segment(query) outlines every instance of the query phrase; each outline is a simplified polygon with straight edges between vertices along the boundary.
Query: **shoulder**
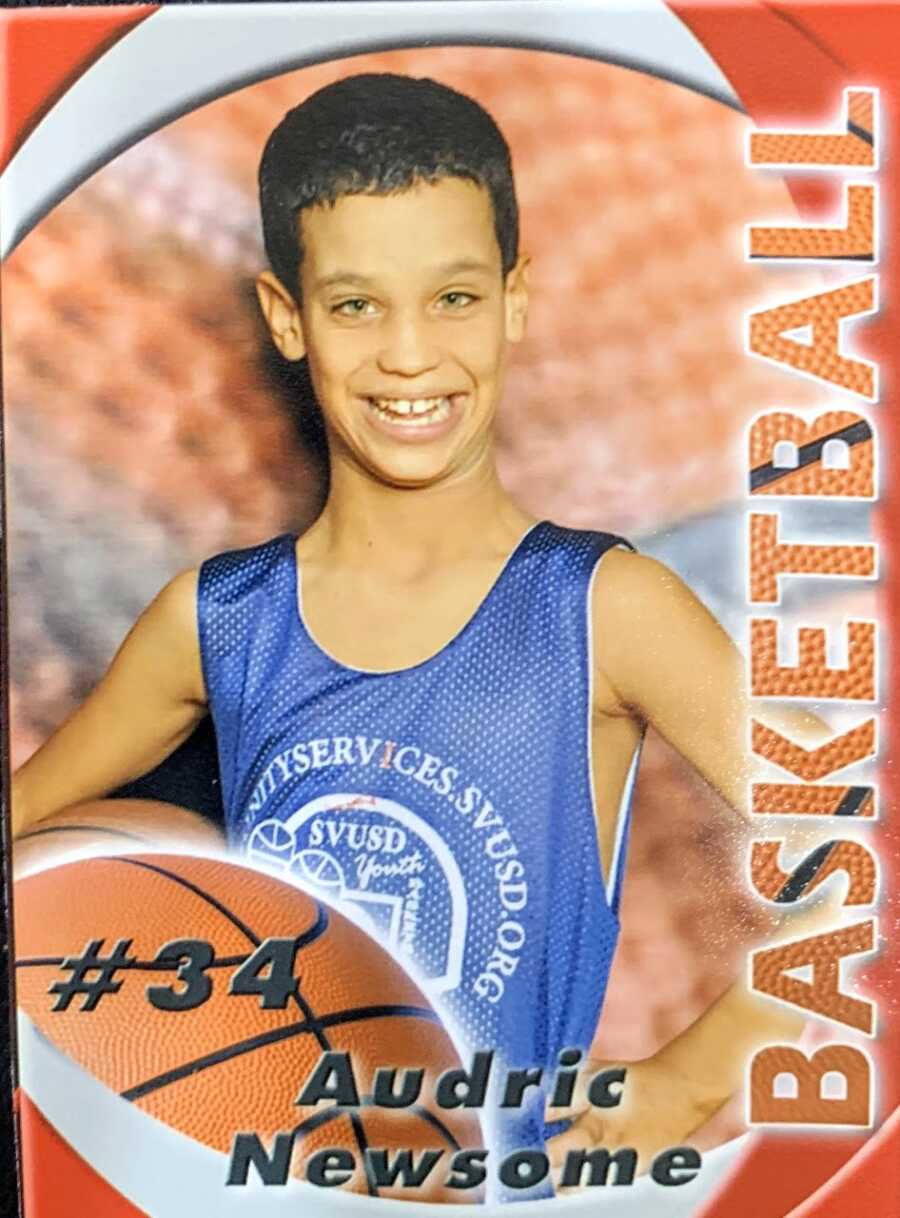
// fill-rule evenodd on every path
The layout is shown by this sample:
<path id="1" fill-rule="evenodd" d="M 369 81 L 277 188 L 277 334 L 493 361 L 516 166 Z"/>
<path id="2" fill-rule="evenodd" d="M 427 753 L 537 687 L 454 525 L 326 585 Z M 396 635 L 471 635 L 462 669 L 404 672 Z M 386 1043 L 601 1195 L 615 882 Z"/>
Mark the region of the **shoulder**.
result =
<path id="1" fill-rule="evenodd" d="M 179 573 L 164 586 L 139 620 L 145 631 L 158 636 L 165 635 L 169 642 L 183 641 L 188 644 L 197 638 L 197 615 L 196 611 L 199 568 L 190 568 Z"/>
<path id="2" fill-rule="evenodd" d="M 678 600 L 694 596 L 682 579 L 664 563 L 647 555 L 619 547 L 607 549 L 599 563 L 594 582 L 594 605 L 599 610 L 617 611 L 624 608 L 630 611 L 653 610 L 672 608 Z"/>
<path id="3" fill-rule="evenodd" d="M 599 564 L 594 582 L 591 610 L 593 624 L 598 640 L 598 654 L 612 663 L 612 657 L 626 658 L 630 655 L 643 655 L 668 647 L 703 623 L 718 631 L 719 627 L 703 604 L 683 579 L 664 563 L 647 555 L 618 548 L 606 551 Z"/>
<path id="4" fill-rule="evenodd" d="M 194 611 L 199 575 L 199 568 L 195 567 L 182 571 L 165 584 L 149 607 L 148 612 L 155 611 L 158 616 L 170 619 L 183 619 L 192 615 Z"/>
<path id="5" fill-rule="evenodd" d="M 199 592 L 201 604 L 205 601 L 228 602 L 264 583 L 270 578 L 273 572 L 286 569 L 293 557 L 294 538 L 288 534 L 283 534 L 254 546 L 222 552 L 204 561 L 199 568 L 195 594 Z"/>
<path id="6" fill-rule="evenodd" d="M 198 631 L 198 614 L 202 616 L 205 604 L 230 602 L 266 580 L 275 566 L 282 564 L 291 552 L 290 543 L 294 540 L 287 535 L 281 535 L 255 546 L 223 552 L 211 557 L 198 566 L 183 570 L 164 586 L 142 616 L 141 622 L 156 633 L 161 631 L 194 642 Z"/>
<path id="7" fill-rule="evenodd" d="M 292 535 L 284 533 L 248 547 L 231 549 L 212 556 L 204 561 L 198 569 L 201 576 L 209 569 L 219 567 L 252 568 L 269 563 L 293 548 L 296 539 Z"/>
<path id="8" fill-rule="evenodd" d="M 600 624 L 619 627 L 627 634 L 634 634 L 643 619 L 650 620 L 658 624 L 670 617 L 676 620 L 685 607 L 699 603 L 683 580 L 663 562 L 637 551 L 628 539 L 618 534 L 595 530 L 568 528 L 553 524 L 551 537 L 556 543 L 550 550 L 573 562 L 580 573 L 591 578 L 591 614 L 595 627 Z"/>
<path id="9" fill-rule="evenodd" d="M 196 601 L 197 573 L 196 568 L 183 571 L 165 585 L 136 621 L 122 645 L 114 663 L 122 671 L 138 672 L 145 676 L 152 673 L 153 683 L 186 693 L 186 697 L 199 702 L 203 700 L 202 680 L 200 676 Z"/>
<path id="10" fill-rule="evenodd" d="M 724 629 L 690 587 L 667 565 L 648 556 L 617 550 L 608 552 L 600 563 L 595 583 L 592 610 L 596 666 L 626 703 L 650 712 L 669 691 L 694 687 L 695 683 L 717 674 L 731 674 L 739 662 L 738 652 Z"/>

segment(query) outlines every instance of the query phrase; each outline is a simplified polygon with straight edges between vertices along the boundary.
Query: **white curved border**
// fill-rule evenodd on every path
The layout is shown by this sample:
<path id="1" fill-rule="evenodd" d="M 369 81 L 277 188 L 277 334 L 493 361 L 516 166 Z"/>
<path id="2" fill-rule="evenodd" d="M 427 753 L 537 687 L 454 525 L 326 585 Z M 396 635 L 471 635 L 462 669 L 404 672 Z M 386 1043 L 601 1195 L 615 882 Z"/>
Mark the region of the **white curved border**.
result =
<path id="1" fill-rule="evenodd" d="M 534 47 L 617 63 L 684 84 L 736 107 L 740 103 L 727 79 L 696 37 L 661 0 L 388 0 L 350 3 L 240 4 L 217 6 L 166 6 L 149 16 L 106 52 L 56 103 L 17 152 L 0 179 L 0 257 L 6 257 L 38 221 L 63 197 L 119 152 L 176 117 L 234 89 L 303 65 L 377 49 L 419 45 L 476 44 Z"/>
<path id="2" fill-rule="evenodd" d="M 298 1218 L 437 1218 L 448 1213 L 447 1206 L 369 1198 L 335 1190 L 324 1190 L 297 1180 L 276 1188 L 251 1183 L 244 1187 L 225 1187 L 229 1157 L 186 1137 L 115 1094 L 69 1059 L 20 1011 L 18 1017 L 21 1086 L 32 1102 L 74 1150 L 127 1199 L 151 1218 L 196 1218 L 200 1214 L 226 1218 Z M 540 1218 L 595 1215 L 600 1206 L 605 1218 L 689 1218 L 719 1184 L 738 1158 L 746 1138 L 738 1139 L 705 1155 L 701 1174 L 695 1181 L 675 1188 L 661 1188 L 645 1176 L 628 1188 L 606 1187 L 563 1199 L 504 1205 L 452 1205 L 452 1215 L 466 1218 L 514 1218 L 521 1213 Z"/>
<path id="3" fill-rule="evenodd" d="M 70 88 L 29 136 L 0 178 L 0 256 L 5 257 L 55 204 L 117 153 L 174 118 L 236 88 L 303 65 L 377 49 L 430 44 L 478 44 L 532 47 L 618 63 L 682 84 L 736 107 L 740 104 L 727 79 L 691 31 L 659 0 L 418 0 L 379 3 L 232 5 L 211 9 L 174 6 L 161 9 L 129 32 Z M 280 1189 L 225 1189 L 223 1182 L 226 1157 L 177 1133 L 120 1098 L 65 1057 L 20 1013 L 19 1045 L 22 1088 L 70 1145 L 126 1197 L 153 1218 L 194 1218 L 198 1212 L 246 1216 L 250 1197 L 254 1214 L 298 1214 L 298 1202 L 308 1218 L 382 1214 L 386 1218 L 411 1218 L 445 1212 L 445 1208 L 332 1193 L 296 1182 Z M 644 1177 L 626 1191 L 589 1192 L 563 1200 L 523 1203 L 528 1215 L 593 1214 L 599 1203 L 611 1218 L 687 1218 L 716 1190 L 742 1151 L 743 1137 L 706 1155 L 699 1179 L 676 1190 L 660 1188 Z M 455 1214 L 483 1218 L 510 1213 L 508 1206 L 453 1206 Z M 133 1159 L 122 1153 L 129 1146 L 141 1148 Z"/>

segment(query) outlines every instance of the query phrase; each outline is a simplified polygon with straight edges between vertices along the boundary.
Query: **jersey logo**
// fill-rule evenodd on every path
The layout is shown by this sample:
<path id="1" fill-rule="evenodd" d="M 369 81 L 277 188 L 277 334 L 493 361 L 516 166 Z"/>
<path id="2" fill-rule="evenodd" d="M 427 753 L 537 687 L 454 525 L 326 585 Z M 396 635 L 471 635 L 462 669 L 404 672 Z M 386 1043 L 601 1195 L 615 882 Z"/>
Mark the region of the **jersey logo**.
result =
<path id="1" fill-rule="evenodd" d="M 333 904 L 351 904 L 357 920 L 395 955 L 424 975 L 432 991 L 453 991 L 461 982 L 468 914 L 468 906 L 462 875 L 447 843 L 435 829 L 414 812 L 392 800 L 372 795 L 333 793 L 316 798 L 283 819 L 266 818 L 255 826 L 246 845 L 248 856 L 256 863 L 294 876 L 303 887 L 316 889 Z"/>

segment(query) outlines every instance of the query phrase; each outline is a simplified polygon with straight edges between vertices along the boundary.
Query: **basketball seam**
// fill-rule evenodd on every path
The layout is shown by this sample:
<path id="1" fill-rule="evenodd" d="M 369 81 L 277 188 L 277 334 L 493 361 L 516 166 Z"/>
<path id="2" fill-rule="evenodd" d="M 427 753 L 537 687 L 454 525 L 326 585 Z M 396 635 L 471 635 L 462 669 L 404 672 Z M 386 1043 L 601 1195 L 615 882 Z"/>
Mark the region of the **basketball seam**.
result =
<path id="1" fill-rule="evenodd" d="M 132 1100 L 163 1088 L 207 1069 L 256 1050 L 305 1033 L 318 1034 L 330 1051 L 331 1047 L 324 1032 L 324 1026 L 331 1027 L 373 1019 L 395 1017 L 423 1018 L 433 1022 L 437 1018 L 434 1012 L 426 1009 L 397 1004 L 391 1005 L 350 1008 L 325 1016 L 320 1020 L 311 1021 L 307 1019 L 262 1033 L 227 1046 L 146 1080 L 120 1093 L 123 1098 Z"/>
<path id="2" fill-rule="evenodd" d="M 168 961 L 132 959 L 118 966 L 117 971 L 137 970 L 144 971 L 170 971 L 178 967 L 178 963 L 172 960 Z M 59 967 L 64 963 L 65 957 L 59 957 L 49 958 L 39 957 L 19 960 L 15 961 L 15 967 Z M 237 967 L 245 963 L 250 958 L 249 954 L 214 958 L 205 968 Z"/>
<path id="3" fill-rule="evenodd" d="M 444 1138 L 454 1151 L 460 1151 L 462 1148 L 452 1132 L 431 1110 L 419 1104 L 413 1103 L 404 1110 L 414 1114 L 433 1126 Z M 365 1108 L 371 1108 L 376 1106 L 372 1095 L 362 1096 L 361 1105 Z"/>
<path id="4" fill-rule="evenodd" d="M 156 865 L 141 860 L 119 857 L 114 857 L 107 861 L 127 863 L 162 875 L 187 888 L 214 907 L 258 947 L 261 941 L 236 915 L 214 897 L 185 878 Z M 331 1045 L 313 1008 L 301 994 L 299 977 L 290 995 L 306 1017 L 308 1028 L 315 1036 L 323 1050 L 330 1051 Z M 359 1152 L 364 1161 L 364 1153 L 367 1143 L 364 1127 L 359 1117 L 353 1114 L 351 1121 Z M 379 1196 L 377 1186 L 373 1186 L 366 1170 L 367 1185 L 370 1195 Z M 321 920 L 325 909 L 319 901 L 314 901 Z M 327 914 L 321 932 L 327 927 Z M 126 1099 L 130 1093 L 123 1093 Z"/>
<path id="5" fill-rule="evenodd" d="M 352 1109 L 349 1114 L 351 1124 L 360 1151 L 367 1188 L 369 1195 L 375 1197 L 380 1196 L 377 1184 L 373 1182 L 368 1161 L 365 1154 L 369 1146 L 368 1139 L 360 1112 Z"/>
<path id="6" fill-rule="evenodd" d="M 411 1104 L 405 1110 L 419 1117 L 438 1131 L 453 1150 L 459 1152 L 462 1148 L 452 1132 L 435 1114 L 421 1104 Z M 332 1120 L 345 1114 L 342 1108 L 335 1106 L 306 1118 L 296 1126 L 292 1132 L 293 1138 L 302 1137 Z M 373 1096 L 368 1095 L 361 1098 L 361 1108 L 372 1108 L 376 1106 Z"/>
<path id="7" fill-rule="evenodd" d="M 113 864 L 119 863 L 139 867 L 158 874 L 179 884 L 191 891 L 218 911 L 237 929 L 247 937 L 256 947 L 260 946 L 261 940 L 241 919 L 216 898 L 189 880 L 160 866 L 129 857 L 113 856 L 102 861 Z"/>
<path id="8" fill-rule="evenodd" d="M 427 1123 L 437 1130 L 446 1140 L 454 1151 L 460 1151 L 462 1148 L 450 1129 L 432 1112 L 423 1106 L 419 1105 L 415 1105 L 410 1109 L 417 1115 Z"/>
<path id="9" fill-rule="evenodd" d="M 292 1139 L 301 1138 L 332 1121 L 346 1115 L 342 1108 L 335 1106 L 314 1114 L 298 1124 L 291 1132 Z"/>
<path id="10" fill-rule="evenodd" d="M 119 837 L 144 844 L 152 844 L 152 840 L 118 828 L 88 825 L 68 825 L 50 826 L 40 829 L 36 829 L 22 835 L 18 838 L 19 842 L 46 835 L 72 832 L 79 833 L 93 832 L 110 836 Z"/>

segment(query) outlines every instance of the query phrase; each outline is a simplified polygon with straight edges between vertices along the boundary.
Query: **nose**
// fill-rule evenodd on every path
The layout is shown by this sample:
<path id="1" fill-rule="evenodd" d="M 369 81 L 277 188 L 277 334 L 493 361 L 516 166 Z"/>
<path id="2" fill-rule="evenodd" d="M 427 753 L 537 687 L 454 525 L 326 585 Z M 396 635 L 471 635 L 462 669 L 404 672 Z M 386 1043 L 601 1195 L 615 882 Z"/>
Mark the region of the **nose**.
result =
<path id="1" fill-rule="evenodd" d="M 431 370 L 439 364 L 440 356 L 429 335 L 427 319 L 411 313 L 395 314 L 383 331 L 383 344 L 378 354 L 378 367 L 382 372 L 413 378 Z"/>

